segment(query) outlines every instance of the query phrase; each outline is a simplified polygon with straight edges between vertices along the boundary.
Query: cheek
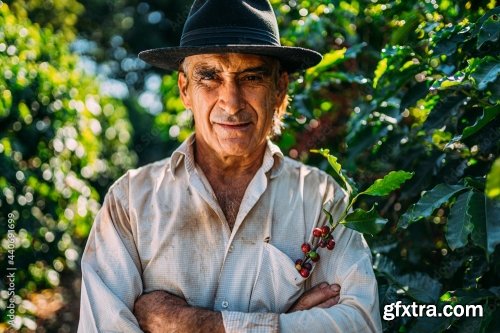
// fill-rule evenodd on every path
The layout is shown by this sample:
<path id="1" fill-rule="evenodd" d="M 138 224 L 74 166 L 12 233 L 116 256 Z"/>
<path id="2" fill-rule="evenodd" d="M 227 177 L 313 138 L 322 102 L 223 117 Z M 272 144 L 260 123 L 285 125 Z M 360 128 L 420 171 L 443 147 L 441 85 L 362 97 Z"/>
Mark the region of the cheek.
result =
<path id="1" fill-rule="evenodd" d="M 214 107 L 217 101 L 216 94 L 212 91 L 207 91 L 204 89 L 193 89 L 192 94 L 191 93 L 193 104 L 192 102 L 193 111 L 195 119 L 198 123 L 208 121 L 210 116 L 210 112 Z"/>
<path id="2" fill-rule="evenodd" d="M 275 101 L 276 100 L 269 96 L 263 100 L 261 100 L 259 107 L 259 117 L 259 121 L 267 126 L 271 123 L 272 123 L 272 119 L 275 111 L 276 106 L 275 105 Z"/>

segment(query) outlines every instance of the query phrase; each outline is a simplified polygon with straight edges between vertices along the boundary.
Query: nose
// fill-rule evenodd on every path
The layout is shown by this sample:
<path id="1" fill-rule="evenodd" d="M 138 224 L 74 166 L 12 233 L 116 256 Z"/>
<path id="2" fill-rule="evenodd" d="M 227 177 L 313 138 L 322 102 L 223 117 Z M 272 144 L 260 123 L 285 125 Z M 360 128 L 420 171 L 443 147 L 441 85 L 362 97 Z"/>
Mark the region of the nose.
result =
<path id="1" fill-rule="evenodd" d="M 225 110 L 229 114 L 236 114 L 244 108 L 245 104 L 241 88 L 237 82 L 233 79 L 224 80 L 224 84 L 221 86 L 219 96 L 219 106 Z"/>

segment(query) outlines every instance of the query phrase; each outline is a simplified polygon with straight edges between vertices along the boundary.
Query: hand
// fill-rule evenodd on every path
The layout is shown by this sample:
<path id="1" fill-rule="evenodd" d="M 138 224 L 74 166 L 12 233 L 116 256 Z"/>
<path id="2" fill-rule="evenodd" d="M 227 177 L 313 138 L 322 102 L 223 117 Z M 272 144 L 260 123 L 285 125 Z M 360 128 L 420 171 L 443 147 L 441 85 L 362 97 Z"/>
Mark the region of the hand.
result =
<path id="1" fill-rule="evenodd" d="M 224 332 L 221 313 L 195 307 L 189 306 L 185 300 L 177 296 L 170 294 L 165 291 L 158 290 L 140 296 L 136 301 L 134 305 L 134 313 L 142 330 L 147 333 L 180 332 L 191 332 L 196 333 L 209 331 L 215 333 Z"/>
<path id="2" fill-rule="evenodd" d="M 340 289 L 341 289 L 340 285 L 336 284 L 329 285 L 327 282 L 323 282 L 304 293 L 292 306 L 287 313 L 304 310 L 310 309 L 314 307 L 324 308 L 328 308 L 332 306 L 337 304 L 339 300 Z"/>

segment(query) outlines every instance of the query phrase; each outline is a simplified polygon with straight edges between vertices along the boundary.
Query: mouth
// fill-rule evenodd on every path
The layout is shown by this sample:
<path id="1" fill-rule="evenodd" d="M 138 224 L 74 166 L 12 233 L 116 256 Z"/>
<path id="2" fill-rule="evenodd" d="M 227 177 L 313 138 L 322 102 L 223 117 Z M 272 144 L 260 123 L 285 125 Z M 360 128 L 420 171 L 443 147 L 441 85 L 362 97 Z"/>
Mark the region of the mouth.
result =
<path id="1" fill-rule="evenodd" d="M 250 121 L 246 123 L 215 123 L 219 126 L 227 130 L 244 130 L 248 129 L 251 125 Z"/>

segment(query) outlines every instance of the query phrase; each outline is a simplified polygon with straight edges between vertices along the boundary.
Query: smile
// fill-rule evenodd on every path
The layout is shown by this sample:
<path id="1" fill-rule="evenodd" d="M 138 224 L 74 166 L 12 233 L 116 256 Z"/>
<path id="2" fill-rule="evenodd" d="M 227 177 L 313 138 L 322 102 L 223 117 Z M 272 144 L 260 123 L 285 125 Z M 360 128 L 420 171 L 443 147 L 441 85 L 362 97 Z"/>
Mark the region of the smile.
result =
<path id="1" fill-rule="evenodd" d="M 252 123 L 216 123 L 216 124 L 224 129 L 229 130 L 245 130 L 249 128 L 251 124 Z"/>

